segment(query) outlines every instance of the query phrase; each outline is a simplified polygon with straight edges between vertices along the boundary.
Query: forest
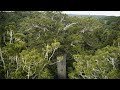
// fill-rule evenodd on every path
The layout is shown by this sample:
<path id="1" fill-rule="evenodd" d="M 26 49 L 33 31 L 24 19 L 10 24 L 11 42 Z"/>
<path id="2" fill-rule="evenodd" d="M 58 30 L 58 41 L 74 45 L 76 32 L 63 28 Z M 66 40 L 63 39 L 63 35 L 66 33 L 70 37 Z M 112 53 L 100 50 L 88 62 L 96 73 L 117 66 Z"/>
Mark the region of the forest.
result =
<path id="1" fill-rule="evenodd" d="M 92 16 L 87 17 L 79 16 L 70 16 L 67 14 L 63 14 L 62 11 L 44 11 L 40 12 L 36 11 L 12 11 L 10 12 L 0 11 L 0 79 L 120 79 L 120 16 L 107 16 L 99 18 Z"/>

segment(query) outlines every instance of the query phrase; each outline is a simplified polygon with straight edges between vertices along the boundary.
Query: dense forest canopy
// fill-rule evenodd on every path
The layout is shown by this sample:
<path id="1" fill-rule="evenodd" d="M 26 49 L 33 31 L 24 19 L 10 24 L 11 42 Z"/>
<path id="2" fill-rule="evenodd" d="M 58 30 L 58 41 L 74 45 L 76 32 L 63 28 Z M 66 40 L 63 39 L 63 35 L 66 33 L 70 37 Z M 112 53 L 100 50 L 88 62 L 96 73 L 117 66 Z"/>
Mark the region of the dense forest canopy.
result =
<path id="1" fill-rule="evenodd" d="M 67 54 L 66 60 L 66 64 L 67 78 L 70 79 L 120 79 L 120 17 L 108 16 L 100 18 L 97 18 L 93 16 L 86 17 L 78 16 L 70 16 L 61 12 L 63 11 L 46 11 L 42 12 L 32 11 L 23 11 L 5 12 L 1 11 L 0 14 L 0 78 L 5 79 L 57 79 L 57 63 L 61 61 L 61 57 L 57 57 L 63 54 Z"/>

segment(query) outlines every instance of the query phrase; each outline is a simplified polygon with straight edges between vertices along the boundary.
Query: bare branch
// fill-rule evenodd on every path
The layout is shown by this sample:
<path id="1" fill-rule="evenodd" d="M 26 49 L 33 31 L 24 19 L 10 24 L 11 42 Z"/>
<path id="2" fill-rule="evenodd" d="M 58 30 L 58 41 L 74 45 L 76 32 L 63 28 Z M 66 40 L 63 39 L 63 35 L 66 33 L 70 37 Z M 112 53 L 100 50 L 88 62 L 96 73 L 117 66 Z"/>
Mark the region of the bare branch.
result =
<path id="1" fill-rule="evenodd" d="M 16 70 L 17 72 L 19 68 L 18 65 L 18 56 L 16 55 L 15 57 L 16 63 L 17 65 Z"/>
<path id="2" fill-rule="evenodd" d="M 13 33 L 11 29 L 10 34 L 10 43 L 12 43 L 13 37 Z"/>
<path id="3" fill-rule="evenodd" d="M 70 24 L 65 26 L 63 30 L 66 30 L 71 26 L 75 24 L 78 24 L 76 23 L 72 23 Z"/>
<path id="4" fill-rule="evenodd" d="M 28 75 L 27 76 L 29 80 L 30 77 L 30 65 L 28 68 Z"/>
<path id="5" fill-rule="evenodd" d="M 55 48 L 53 51 L 53 52 L 48 61 L 50 61 L 50 60 L 53 56 L 56 50 Z"/>
<path id="6" fill-rule="evenodd" d="M 36 28 L 42 29 L 44 31 L 50 31 L 45 27 L 41 27 L 38 25 L 34 25 L 33 23 L 33 27 Z"/>
<path id="7" fill-rule="evenodd" d="M 64 20 L 64 17 L 62 17 L 60 21 L 61 22 L 65 21 Z"/>
<path id="8" fill-rule="evenodd" d="M 37 74 L 33 77 L 31 78 L 34 79 L 36 79 L 34 78 L 38 75 Z"/>
<path id="9" fill-rule="evenodd" d="M 55 52 L 56 49 L 54 49 L 52 54 L 48 60 L 49 62 L 50 60 L 53 56 Z M 45 63 L 40 71 L 41 72 L 45 67 L 48 63 L 46 65 Z"/>
<path id="10" fill-rule="evenodd" d="M 0 51 L 1 61 L 2 59 L 4 70 L 5 68 L 5 64 L 4 59 L 2 55 L 2 51 L 0 46 Z"/>
<path id="11" fill-rule="evenodd" d="M 48 65 L 53 65 L 62 61 L 58 61 L 56 62 L 55 62 L 51 64 Z"/>
<path id="12" fill-rule="evenodd" d="M 41 70 L 40 71 L 40 72 L 43 71 L 43 70 L 47 64 L 44 64 Z"/>

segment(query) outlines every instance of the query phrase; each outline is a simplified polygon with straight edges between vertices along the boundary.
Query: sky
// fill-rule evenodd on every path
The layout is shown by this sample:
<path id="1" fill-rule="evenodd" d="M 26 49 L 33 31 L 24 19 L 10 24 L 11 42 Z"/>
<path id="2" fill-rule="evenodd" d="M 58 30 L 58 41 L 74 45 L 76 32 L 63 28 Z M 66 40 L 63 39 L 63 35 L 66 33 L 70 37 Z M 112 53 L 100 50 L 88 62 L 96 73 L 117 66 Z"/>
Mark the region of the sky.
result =
<path id="1" fill-rule="evenodd" d="M 71 14 L 84 15 L 100 15 L 113 16 L 120 16 L 120 11 L 63 11 L 63 13 L 67 14 Z"/>

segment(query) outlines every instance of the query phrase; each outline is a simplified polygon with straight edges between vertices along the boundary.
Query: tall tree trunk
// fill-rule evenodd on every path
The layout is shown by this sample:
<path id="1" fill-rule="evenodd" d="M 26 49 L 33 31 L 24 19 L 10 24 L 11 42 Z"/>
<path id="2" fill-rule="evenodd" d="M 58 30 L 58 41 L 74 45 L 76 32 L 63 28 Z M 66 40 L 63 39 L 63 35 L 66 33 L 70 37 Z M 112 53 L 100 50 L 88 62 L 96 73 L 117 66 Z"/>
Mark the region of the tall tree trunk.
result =
<path id="1" fill-rule="evenodd" d="M 68 54 L 65 54 L 60 56 L 63 56 L 63 60 L 61 60 L 61 61 L 57 63 L 57 69 L 58 75 L 58 79 L 66 79 L 66 55 Z"/>

